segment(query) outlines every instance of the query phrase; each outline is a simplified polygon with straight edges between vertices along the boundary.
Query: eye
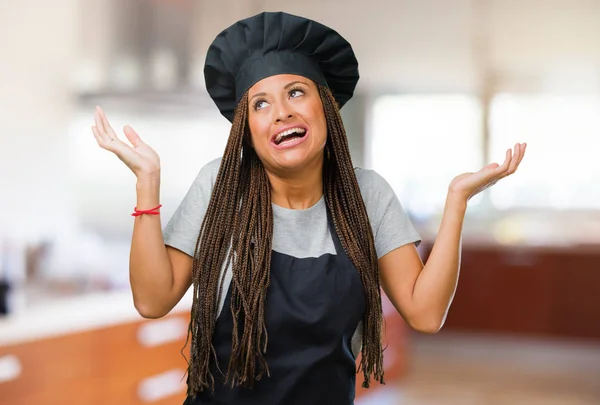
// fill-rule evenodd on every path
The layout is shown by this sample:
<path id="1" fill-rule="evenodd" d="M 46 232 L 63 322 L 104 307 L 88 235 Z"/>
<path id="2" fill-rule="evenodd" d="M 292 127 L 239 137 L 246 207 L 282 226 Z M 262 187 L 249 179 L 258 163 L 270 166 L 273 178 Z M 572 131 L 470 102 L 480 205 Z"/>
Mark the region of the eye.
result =
<path id="1" fill-rule="evenodd" d="M 257 100 L 254 104 L 254 109 L 257 110 L 261 109 L 266 107 L 268 103 L 264 100 Z"/>
<path id="2" fill-rule="evenodd" d="M 289 93 L 290 97 L 294 98 L 298 97 L 302 95 L 304 95 L 304 91 L 300 89 L 291 89 Z"/>

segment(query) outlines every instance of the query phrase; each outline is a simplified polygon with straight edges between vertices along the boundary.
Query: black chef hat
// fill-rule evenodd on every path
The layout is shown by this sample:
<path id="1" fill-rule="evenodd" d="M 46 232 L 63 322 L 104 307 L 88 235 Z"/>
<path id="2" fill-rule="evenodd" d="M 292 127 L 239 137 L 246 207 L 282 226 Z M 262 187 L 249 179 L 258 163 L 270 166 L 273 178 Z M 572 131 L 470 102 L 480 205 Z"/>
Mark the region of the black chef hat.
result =
<path id="1" fill-rule="evenodd" d="M 229 121 L 233 121 L 234 111 L 241 97 L 252 85 L 265 78 L 279 74 L 296 74 L 310 79 L 319 84 L 329 87 L 341 108 L 352 96 L 359 78 L 357 61 L 350 44 L 334 30 L 309 19 L 281 12 L 264 12 L 249 18 L 241 20 L 227 28 L 219 34 L 208 49 L 204 70 L 206 85 L 208 92 L 220 111 Z"/>

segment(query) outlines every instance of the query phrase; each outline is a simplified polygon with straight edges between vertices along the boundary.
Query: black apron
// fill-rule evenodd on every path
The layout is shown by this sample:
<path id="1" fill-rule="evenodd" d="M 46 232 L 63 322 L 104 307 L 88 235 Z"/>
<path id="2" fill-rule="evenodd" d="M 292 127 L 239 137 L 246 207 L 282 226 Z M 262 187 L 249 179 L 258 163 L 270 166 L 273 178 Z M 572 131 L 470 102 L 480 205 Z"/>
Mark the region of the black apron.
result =
<path id="1" fill-rule="evenodd" d="M 265 356 L 270 372 L 270 378 L 265 374 L 261 380 L 256 382 L 253 389 L 223 385 L 223 377 L 215 367 L 211 367 L 215 382 L 215 392 L 212 396 L 209 391 L 200 393 L 195 399 L 187 398 L 184 405 L 308 405 L 316 404 L 335 405 L 350 405 L 354 404 L 356 377 L 356 362 L 351 345 L 351 340 L 365 312 L 366 304 L 361 277 L 342 247 L 328 213 L 328 222 L 337 255 L 325 254 L 317 258 L 298 258 L 272 251 L 270 285 L 267 292 L 265 311 L 265 319 L 268 336 L 268 344 Z M 213 340 L 221 370 L 227 371 L 231 349 L 232 319 L 230 308 L 231 284 L 216 324 Z"/>

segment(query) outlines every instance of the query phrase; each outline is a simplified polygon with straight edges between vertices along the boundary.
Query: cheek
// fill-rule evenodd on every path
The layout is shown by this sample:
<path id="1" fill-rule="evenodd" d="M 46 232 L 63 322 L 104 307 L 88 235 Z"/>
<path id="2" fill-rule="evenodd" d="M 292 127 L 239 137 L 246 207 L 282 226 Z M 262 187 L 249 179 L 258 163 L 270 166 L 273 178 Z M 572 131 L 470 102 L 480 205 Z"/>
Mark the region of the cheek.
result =
<path id="1" fill-rule="evenodd" d="M 269 125 L 258 117 L 254 116 L 255 117 L 249 117 L 248 122 L 248 126 L 250 134 L 249 136 L 251 145 L 256 148 L 261 148 L 264 140 L 268 140 L 269 129 Z"/>
<path id="2" fill-rule="evenodd" d="M 314 118 L 315 116 L 314 125 L 315 125 L 314 129 L 319 140 L 325 143 L 327 136 L 327 123 L 323 112 L 321 108 L 319 108 L 314 111 Z"/>

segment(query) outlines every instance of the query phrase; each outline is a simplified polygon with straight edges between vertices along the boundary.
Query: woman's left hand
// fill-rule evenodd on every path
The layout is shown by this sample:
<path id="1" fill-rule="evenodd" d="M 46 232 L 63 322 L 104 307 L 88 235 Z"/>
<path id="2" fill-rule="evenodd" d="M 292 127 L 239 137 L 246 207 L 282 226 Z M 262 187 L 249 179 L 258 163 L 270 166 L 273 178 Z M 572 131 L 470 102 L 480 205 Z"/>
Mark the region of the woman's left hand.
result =
<path id="1" fill-rule="evenodd" d="M 464 199 L 465 202 L 482 191 L 490 187 L 503 178 L 515 173 L 524 156 L 526 147 L 526 143 L 517 143 L 514 148 L 514 153 L 510 148 L 506 153 L 506 158 L 502 166 L 495 163 L 489 164 L 479 171 L 474 173 L 464 173 L 454 178 L 449 187 L 449 191 L 453 194 Z"/>

